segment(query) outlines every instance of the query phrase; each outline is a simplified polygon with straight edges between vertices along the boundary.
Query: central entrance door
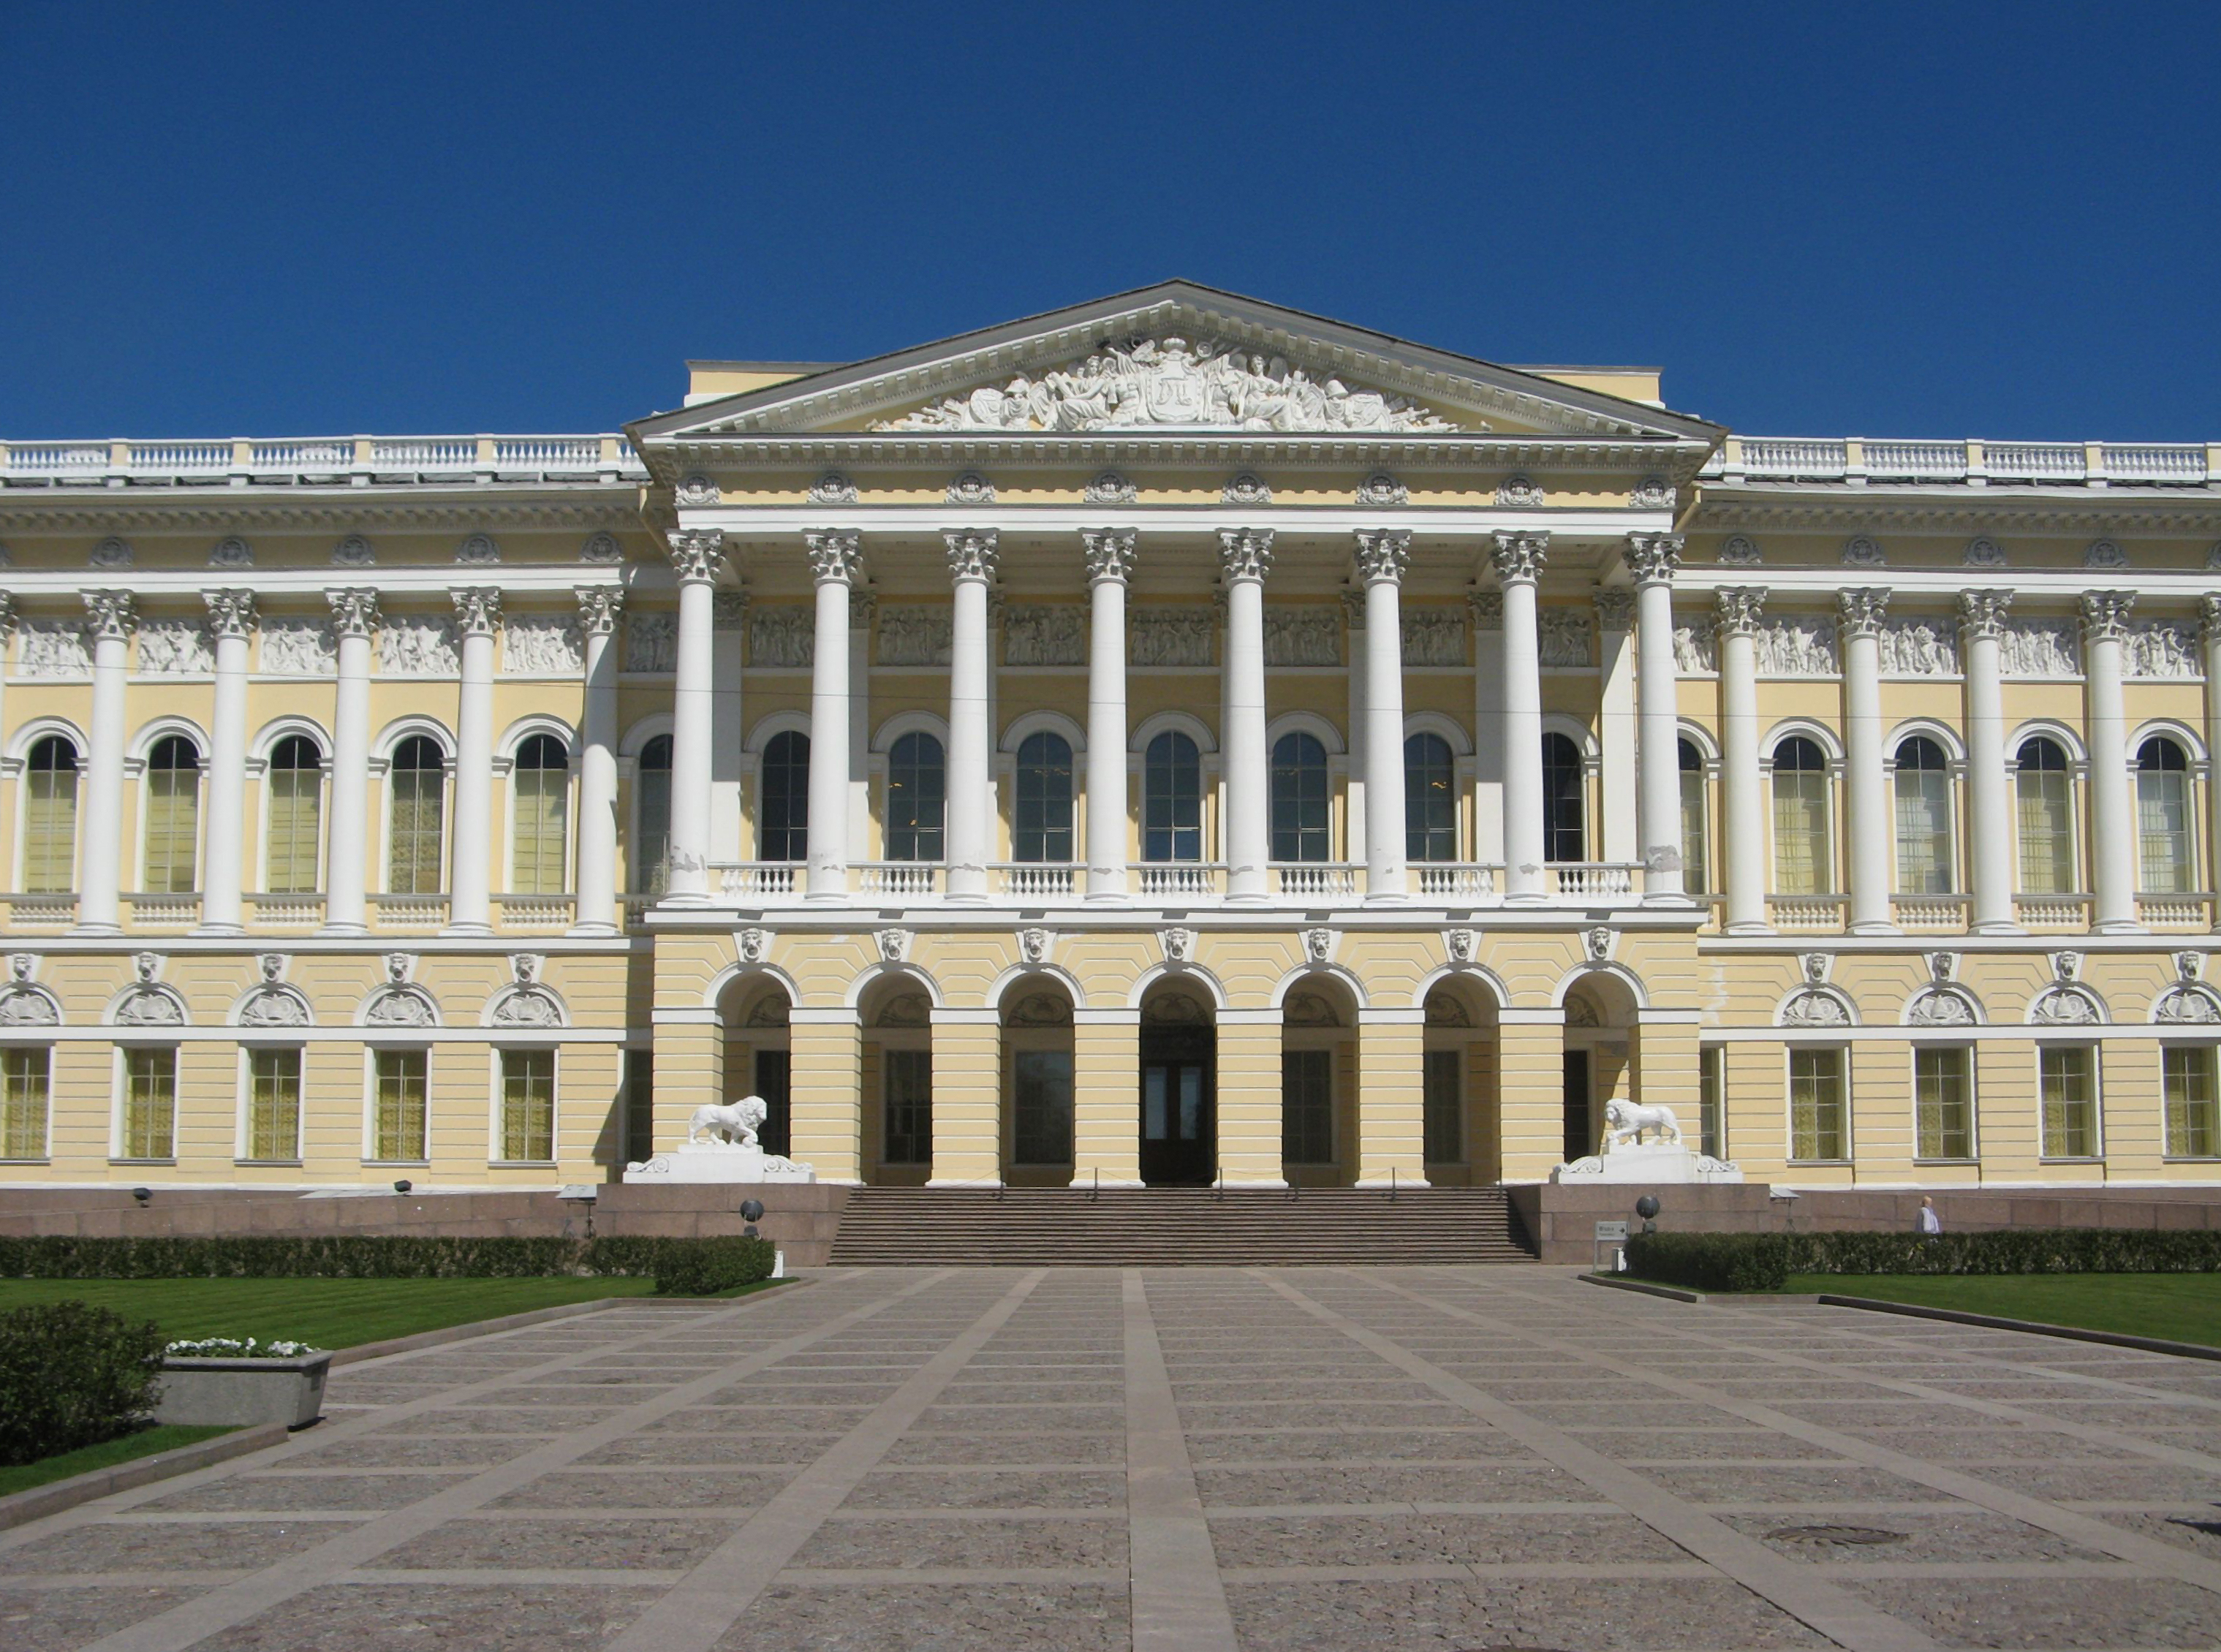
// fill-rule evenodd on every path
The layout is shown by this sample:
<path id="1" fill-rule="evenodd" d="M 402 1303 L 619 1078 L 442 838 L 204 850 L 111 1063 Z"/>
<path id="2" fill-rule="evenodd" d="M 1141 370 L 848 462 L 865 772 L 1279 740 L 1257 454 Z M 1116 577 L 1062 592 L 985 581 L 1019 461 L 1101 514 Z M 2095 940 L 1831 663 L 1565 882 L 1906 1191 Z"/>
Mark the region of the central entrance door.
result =
<path id="1" fill-rule="evenodd" d="M 1209 1186 L 1216 1172 L 1215 1091 L 1215 1037 L 1209 1028 L 1145 1029 L 1142 1040 L 1140 1171 L 1143 1183 L 1152 1186 Z"/>

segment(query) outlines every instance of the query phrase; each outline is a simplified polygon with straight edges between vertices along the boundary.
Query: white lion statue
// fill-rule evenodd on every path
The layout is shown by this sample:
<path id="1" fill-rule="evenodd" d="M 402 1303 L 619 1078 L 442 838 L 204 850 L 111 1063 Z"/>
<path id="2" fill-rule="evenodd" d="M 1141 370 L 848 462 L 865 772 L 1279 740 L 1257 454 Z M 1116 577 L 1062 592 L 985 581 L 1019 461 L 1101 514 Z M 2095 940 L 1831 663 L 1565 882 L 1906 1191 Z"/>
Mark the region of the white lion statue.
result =
<path id="1" fill-rule="evenodd" d="M 1646 1131 L 1656 1130 L 1660 1141 L 1680 1145 L 1684 1138 L 1672 1108 L 1662 1104 L 1640 1104 L 1615 1099 L 1608 1102 L 1605 1110 L 1605 1149 L 1631 1142 L 1640 1145 Z"/>
<path id="2" fill-rule="evenodd" d="M 686 1142 L 691 1146 L 706 1139 L 712 1142 L 722 1142 L 744 1148 L 755 1148 L 759 1147 L 758 1132 L 767 1118 L 767 1104 L 760 1096 L 749 1095 L 729 1105 L 710 1104 L 698 1107 L 691 1115 Z"/>

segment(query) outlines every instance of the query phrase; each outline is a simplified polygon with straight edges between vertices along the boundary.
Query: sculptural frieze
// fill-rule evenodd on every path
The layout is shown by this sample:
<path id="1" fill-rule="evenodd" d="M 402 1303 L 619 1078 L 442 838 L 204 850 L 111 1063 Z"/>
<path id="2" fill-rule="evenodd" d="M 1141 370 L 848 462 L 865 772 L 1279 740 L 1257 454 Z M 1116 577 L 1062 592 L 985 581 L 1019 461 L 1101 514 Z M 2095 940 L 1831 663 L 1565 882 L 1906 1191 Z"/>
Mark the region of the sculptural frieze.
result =
<path id="1" fill-rule="evenodd" d="M 20 623 L 18 671 L 25 678 L 75 678 L 90 675 L 92 664 L 81 625 L 74 620 L 39 616 L 23 618 Z"/>
<path id="2" fill-rule="evenodd" d="M 1264 646 L 1266 664 L 1277 666 L 1333 666 L 1340 664 L 1339 619 L 1334 610 L 1321 607 L 1275 606 L 1266 610 Z"/>
<path id="3" fill-rule="evenodd" d="M 1686 618 L 1677 616 L 1673 641 L 1677 673 L 1686 675 L 1708 674 L 1717 671 L 1716 627 L 1710 616 L 1690 616 Z"/>
<path id="4" fill-rule="evenodd" d="M 1136 666 L 1208 666 L 1213 663 L 1214 614 L 1211 609 L 1198 605 L 1137 609 L 1132 611 L 1129 628 L 1129 663 Z"/>
<path id="5" fill-rule="evenodd" d="M 879 607 L 877 618 L 878 660 L 881 665 L 945 666 L 952 661 L 951 610 L 945 605 L 889 605 Z"/>
<path id="6" fill-rule="evenodd" d="M 261 626 L 260 664 L 263 673 L 276 675 L 303 676 L 328 676 L 336 673 L 336 645 L 329 622 L 300 616 L 266 618 Z"/>
<path id="7" fill-rule="evenodd" d="M 1838 671 L 1836 621 L 1817 614 L 1778 615 L 1761 622 L 1755 633 L 1758 672 L 1762 675 L 1800 677 L 1836 675 Z"/>
<path id="8" fill-rule="evenodd" d="M 2074 620 L 2061 619 L 2024 619 L 2007 622 L 1999 636 L 2001 673 L 2007 677 L 2033 678 L 2074 677 L 2080 675 L 2078 628 Z"/>
<path id="9" fill-rule="evenodd" d="M 2123 649 L 2124 674 L 2130 678 L 2185 679 L 2199 678 L 2202 673 L 2197 628 L 2193 623 L 2161 620 L 2130 623 L 2125 629 Z"/>
<path id="10" fill-rule="evenodd" d="M 214 657 L 206 626 L 197 620 L 167 616 L 149 619 L 141 628 L 138 644 L 138 668 L 141 673 L 154 675 L 184 675 L 208 673 L 214 670 Z"/>
<path id="11" fill-rule="evenodd" d="M 584 638 L 581 626 L 576 616 L 557 614 L 518 614 L 506 618 L 503 668 L 505 674 L 568 677 L 579 675 L 584 666 Z"/>
<path id="12" fill-rule="evenodd" d="M 459 674 L 456 623 L 452 617 L 410 615 L 388 617 L 378 637 L 378 669 L 381 675 L 398 677 L 436 677 Z"/>
<path id="13" fill-rule="evenodd" d="M 1451 607 L 1405 607 L 1400 612 L 1402 660 L 1406 666 L 1462 666 L 1467 664 L 1467 628 L 1465 614 Z"/>
<path id="14" fill-rule="evenodd" d="M 1884 675 L 1913 677 L 1951 676 L 1960 673 L 1956 628 L 1949 619 L 1940 617 L 1911 617 L 1884 623 L 1878 633 L 1880 668 Z"/>
<path id="15" fill-rule="evenodd" d="M 667 673 L 675 670 L 677 629 L 676 616 L 667 613 L 644 613 L 629 616 L 626 623 L 625 671 L 635 673 Z"/>
<path id="16" fill-rule="evenodd" d="M 808 669 L 814 662 L 815 629 L 812 610 L 797 604 L 751 609 L 748 619 L 749 663 L 754 666 L 780 669 Z"/>
<path id="17" fill-rule="evenodd" d="M 1086 660 L 1086 610 L 1077 604 L 1009 604 L 1002 616 L 1005 665 L 1067 666 L 1083 665 Z"/>
<path id="18" fill-rule="evenodd" d="M 1587 668 L 1594 664 L 1593 643 L 1594 629 L 1591 616 L 1574 609 L 1561 606 L 1545 606 L 1537 612 L 1540 665 L 1547 668 Z"/>

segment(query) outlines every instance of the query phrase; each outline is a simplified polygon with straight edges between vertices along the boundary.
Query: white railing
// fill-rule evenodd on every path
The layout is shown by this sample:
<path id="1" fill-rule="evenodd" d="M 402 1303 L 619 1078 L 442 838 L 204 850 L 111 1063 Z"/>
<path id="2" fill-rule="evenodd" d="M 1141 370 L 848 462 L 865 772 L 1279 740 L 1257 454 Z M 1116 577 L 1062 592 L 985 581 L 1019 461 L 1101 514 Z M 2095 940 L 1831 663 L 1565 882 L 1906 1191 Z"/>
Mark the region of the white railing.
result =
<path id="1" fill-rule="evenodd" d="M 0 484 L 85 485 L 373 481 L 645 479 L 646 471 L 627 440 L 598 435 L 289 438 L 229 440 L 0 442 Z"/>
<path id="2" fill-rule="evenodd" d="M 1214 863 L 1142 862 L 1129 867 L 1141 897 L 1154 900 L 1216 900 L 1223 892 L 1225 867 Z"/>
<path id="3" fill-rule="evenodd" d="M 444 927 L 447 918 L 448 901 L 446 894 L 372 893 L 369 898 L 375 923 L 381 928 Z"/>
<path id="4" fill-rule="evenodd" d="M 131 468 L 147 477 L 162 476 L 188 479 L 225 476 L 231 468 L 235 447 L 230 441 L 167 441 L 130 444 Z"/>
<path id="5" fill-rule="evenodd" d="M 478 442 L 472 438 L 376 438 L 372 444 L 371 466 L 379 474 L 395 471 L 418 475 L 467 475 L 477 465 Z"/>
<path id="6" fill-rule="evenodd" d="M 1986 468 L 1992 479 L 2032 481 L 2080 481 L 2086 478 L 2086 453 L 2081 444 L 1994 442 L 1986 444 Z"/>
<path id="7" fill-rule="evenodd" d="M 1955 894 L 1901 894 L 1893 897 L 1893 916 L 1898 927 L 1907 931 L 1936 931 L 1955 930 L 1965 928 L 1969 898 Z"/>
<path id="8" fill-rule="evenodd" d="M 1355 895 L 1358 885 L 1358 867 L 1353 863 L 1274 863 L 1272 868 L 1279 893 L 1293 896 L 1339 898 Z"/>
<path id="9" fill-rule="evenodd" d="M 573 918 L 576 903 L 572 895 L 504 893 L 492 897 L 500 923 L 524 927 L 570 927 Z"/>
<path id="10" fill-rule="evenodd" d="M 65 482 L 100 480 L 110 460 L 110 445 L 104 442 L 27 442 L 7 444 L 5 464 L 0 466 L 0 475 L 12 480 Z"/>
<path id="11" fill-rule="evenodd" d="M 494 437 L 494 464 L 504 473 L 522 471 L 538 475 L 568 474 L 591 475 L 601 463 L 602 440 L 597 436 Z"/>
<path id="12" fill-rule="evenodd" d="M 1069 864 L 1033 863 L 999 863 L 991 867 L 996 888 L 1004 895 L 1018 899 L 1066 898 L 1074 893 L 1076 868 Z"/>
<path id="13" fill-rule="evenodd" d="M 1634 874 L 1637 867 L 1630 863 L 1562 863 L 1548 868 L 1554 878 L 1556 894 L 1562 898 L 1585 899 L 1629 896 L 1634 892 Z"/>
<path id="14" fill-rule="evenodd" d="M 192 924 L 197 921 L 200 912 L 200 898 L 197 893 L 128 892 L 124 897 L 132 919 L 136 923 L 163 925 Z"/>
<path id="15" fill-rule="evenodd" d="M 1702 478 L 1786 481 L 1981 484 L 1992 481 L 2052 485 L 2134 485 L 2198 486 L 2221 480 L 2216 468 L 2216 446 L 2194 443 L 2130 443 L 2099 444 L 2019 441 L 1792 439 L 1730 436 L 1699 472 Z"/>
<path id="16" fill-rule="evenodd" d="M 244 897 L 256 926 L 310 926 L 321 923 L 324 914 L 324 897 L 317 893 L 285 893 L 250 892 Z"/>
<path id="17" fill-rule="evenodd" d="M 1968 466 L 1966 444 L 1958 442 L 1916 441 L 1870 441 L 1864 443 L 1864 469 L 1871 479 L 1954 482 L 1964 479 Z"/>
<path id="18" fill-rule="evenodd" d="M 62 927 L 75 923 L 78 898 L 72 893 L 0 894 L 0 910 L 6 911 L 8 927 Z"/>
<path id="19" fill-rule="evenodd" d="M 1842 925 L 1847 898 L 1841 894 L 1777 895 L 1768 897 L 1769 922 L 1774 929 L 1786 931 L 1813 931 L 1839 929 Z"/>
<path id="20" fill-rule="evenodd" d="M 710 869 L 716 874 L 717 889 L 723 896 L 746 903 L 793 898 L 801 887 L 803 867 L 795 862 L 750 862 L 715 865 Z"/>
<path id="21" fill-rule="evenodd" d="M 2090 898 L 2086 893 L 2068 894 L 2020 894 L 2014 898 L 2016 920 L 2023 928 L 2032 930 L 2082 929 L 2088 928 Z"/>
<path id="22" fill-rule="evenodd" d="M 1767 438 L 1744 438 L 1741 444 L 1744 472 L 1751 477 L 1782 479 L 1841 478 L 1847 467 L 1847 448 L 1844 441 Z"/>
<path id="23" fill-rule="evenodd" d="M 2212 897 L 2205 893 L 2157 894 L 2139 893 L 2135 899 L 2139 923 L 2154 929 L 2205 930 L 2211 927 L 2210 913 Z"/>
<path id="24" fill-rule="evenodd" d="M 345 476 L 353 463 L 356 446 L 352 439 L 253 440 L 249 444 L 248 472 L 258 479 L 298 477 L 311 479 L 331 479 Z"/>
<path id="25" fill-rule="evenodd" d="M 1411 867 L 1421 896 L 1437 898 L 1486 898 L 1495 894 L 1497 867 L 1475 863 L 1414 863 Z"/>
<path id="26" fill-rule="evenodd" d="M 2207 452 L 2204 446 L 2189 444 L 2106 445 L 2103 449 L 2105 475 L 2108 481 L 2150 483 L 2166 485 L 2197 485 L 2208 480 Z"/>
<path id="27" fill-rule="evenodd" d="M 859 866 L 860 892 L 866 894 L 911 898 L 933 896 L 942 890 L 943 867 L 938 862 L 867 862 Z"/>

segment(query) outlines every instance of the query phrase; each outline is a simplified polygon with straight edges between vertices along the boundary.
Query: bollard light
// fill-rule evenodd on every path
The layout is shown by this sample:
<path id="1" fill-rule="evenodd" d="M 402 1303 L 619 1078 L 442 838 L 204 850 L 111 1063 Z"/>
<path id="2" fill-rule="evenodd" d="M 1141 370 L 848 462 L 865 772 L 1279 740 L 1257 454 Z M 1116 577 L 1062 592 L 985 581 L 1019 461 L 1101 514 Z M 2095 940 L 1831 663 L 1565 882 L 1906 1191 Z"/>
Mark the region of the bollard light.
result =
<path id="1" fill-rule="evenodd" d="M 132 1195 L 141 1207 L 145 1209 L 150 1203 L 152 1195 L 151 1189 L 144 1186 L 134 1188 Z"/>
<path id="2" fill-rule="evenodd" d="M 402 1179 L 395 1181 L 392 1185 L 395 1192 L 398 1194 L 406 1194 L 411 1192 L 413 1184 L 409 1180 Z"/>

